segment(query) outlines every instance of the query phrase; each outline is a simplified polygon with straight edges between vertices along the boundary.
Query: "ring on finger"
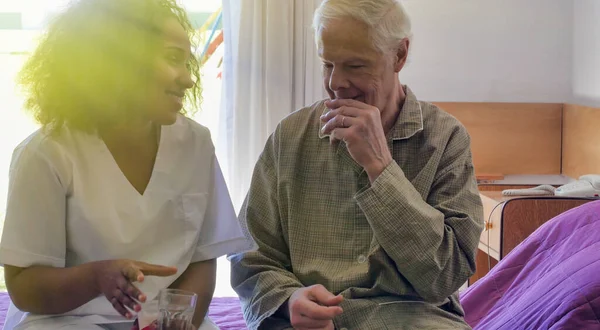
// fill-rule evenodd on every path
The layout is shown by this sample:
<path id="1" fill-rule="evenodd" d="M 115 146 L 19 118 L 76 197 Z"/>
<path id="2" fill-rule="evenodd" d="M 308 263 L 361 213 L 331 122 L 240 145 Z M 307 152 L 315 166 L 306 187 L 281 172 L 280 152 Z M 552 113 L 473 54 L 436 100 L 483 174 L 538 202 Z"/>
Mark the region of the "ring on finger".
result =
<path id="1" fill-rule="evenodd" d="M 344 122 L 346 117 L 344 115 L 342 118 L 342 127 L 346 127 L 345 123 Z"/>

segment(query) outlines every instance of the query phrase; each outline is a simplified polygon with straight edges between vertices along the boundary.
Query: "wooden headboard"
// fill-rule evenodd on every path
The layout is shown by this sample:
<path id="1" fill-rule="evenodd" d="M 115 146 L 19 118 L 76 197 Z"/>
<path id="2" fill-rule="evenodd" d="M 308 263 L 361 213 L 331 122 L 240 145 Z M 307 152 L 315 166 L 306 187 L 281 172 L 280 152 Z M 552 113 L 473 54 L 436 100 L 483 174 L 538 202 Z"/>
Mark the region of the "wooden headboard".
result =
<path id="1" fill-rule="evenodd" d="M 538 228 L 549 220 L 564 212 L 594 200 L 586 198 L 569 198 L 547 197 L 525 197 L 511 199 L 505 203 L 502 209 L 501 220 L 501 227 L 502 229 L 500 241 L 501 258 L 503 258 Z"/>
<path id="2" fill-rule="evenodd" d="M 529 103 L 478 103 L 456 102 L 432 102 L 455 117 L 463 123 L 471 135 L 473 158 L 476 174 L 500 174 L 504 175 L 519 174 L 561 174 L 561 152 L 562 118 L 563 104 Z"/>
<path id="3" fill-rule="evenodd" d="M 563 122 L 562 169 L 564 174 L 573 178 L 577 178 L 582 175 L 589 174 L 600 174 L 600 109 L 570 104 L 565 104 L 563 111 Z"/>

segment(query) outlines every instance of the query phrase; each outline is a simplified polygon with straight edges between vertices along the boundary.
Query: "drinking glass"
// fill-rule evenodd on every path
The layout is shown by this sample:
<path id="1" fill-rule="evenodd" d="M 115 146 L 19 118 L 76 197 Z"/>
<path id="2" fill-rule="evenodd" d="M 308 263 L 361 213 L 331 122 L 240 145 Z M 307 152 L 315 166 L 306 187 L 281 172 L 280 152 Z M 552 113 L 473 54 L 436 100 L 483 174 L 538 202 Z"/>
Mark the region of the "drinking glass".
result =
<path id="1" fill-rule="evenodd" d="M 193 292 L 174 289 L 164 289 L 159 292 L 158 307 L 158 330 L 184 330 L 191 328 L 198 295 Z"/>

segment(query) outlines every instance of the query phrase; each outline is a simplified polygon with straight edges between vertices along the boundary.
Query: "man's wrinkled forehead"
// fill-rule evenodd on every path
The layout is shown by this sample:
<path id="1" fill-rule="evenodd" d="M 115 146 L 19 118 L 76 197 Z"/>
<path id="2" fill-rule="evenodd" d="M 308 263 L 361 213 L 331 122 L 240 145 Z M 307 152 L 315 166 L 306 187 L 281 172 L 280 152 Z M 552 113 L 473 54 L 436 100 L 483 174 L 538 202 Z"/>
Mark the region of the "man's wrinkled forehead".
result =
<path id="1" fill-rule="evenodd" d="M 324 60 L 335 60 L 355 58 L 362 59 L 371 58 L 377 54 L 369 38 L 369 34 L 365 24 L 358 21 L 349 19 L 347 20 L 337 20 L 328 22 L 328 24 L 320 27 L 317 32 L 317 36 L 318 56 Z"/>

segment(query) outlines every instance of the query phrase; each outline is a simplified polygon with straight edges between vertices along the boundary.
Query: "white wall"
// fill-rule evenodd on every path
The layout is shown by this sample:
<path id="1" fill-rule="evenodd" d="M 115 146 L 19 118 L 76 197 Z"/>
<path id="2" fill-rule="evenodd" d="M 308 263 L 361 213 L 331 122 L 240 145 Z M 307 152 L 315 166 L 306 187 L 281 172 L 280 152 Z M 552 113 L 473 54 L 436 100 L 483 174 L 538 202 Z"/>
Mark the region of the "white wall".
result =
<path id="1" fill-rule="evenodd" d="M 573 103 L 597 107 L 600 106 L 600 1 L 596 0 L 576 0 L 574 4 L 573 56 Z"/>
<path id="2" fill-rule="evenodd" d="M 401 73 L 401 82 L 408 84 L 420 99 L 432 101 L 511 102 L 565 102 L 571 99 L 573 15 L 573 2 L 583 1 L 553 0 L 404 0 L 405 7 L 412 18 L 414 38 L 408 65 Z M 596 6 L 600 6 L 600 0 L 588 0 Z M 600 82 L 600 75 L 596 75 L 596 81 Z"/>

